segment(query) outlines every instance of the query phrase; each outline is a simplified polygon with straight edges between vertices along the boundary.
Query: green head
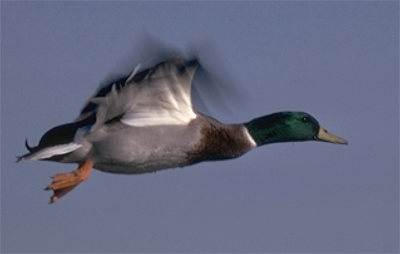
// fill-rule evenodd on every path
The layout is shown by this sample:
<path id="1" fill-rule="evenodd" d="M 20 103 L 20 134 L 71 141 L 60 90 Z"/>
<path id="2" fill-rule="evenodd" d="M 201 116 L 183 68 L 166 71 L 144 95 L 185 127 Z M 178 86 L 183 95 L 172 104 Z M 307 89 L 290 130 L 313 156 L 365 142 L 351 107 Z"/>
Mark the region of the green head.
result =
<path id="1" fill-rule="evenodd" d="M 303 112 L 291 112 L 288 111 L 276 113 L 255 119 L 245 124 L 244 124 L 251 136 L 257 144 L 258 146 L 270 143 L 281 142 L 307 141 L 310 140 L 322 141 L 341 144 L 348 144 L 346 140 L 327 132 L 318 122 L 315 118 L 308 114 Z"/>

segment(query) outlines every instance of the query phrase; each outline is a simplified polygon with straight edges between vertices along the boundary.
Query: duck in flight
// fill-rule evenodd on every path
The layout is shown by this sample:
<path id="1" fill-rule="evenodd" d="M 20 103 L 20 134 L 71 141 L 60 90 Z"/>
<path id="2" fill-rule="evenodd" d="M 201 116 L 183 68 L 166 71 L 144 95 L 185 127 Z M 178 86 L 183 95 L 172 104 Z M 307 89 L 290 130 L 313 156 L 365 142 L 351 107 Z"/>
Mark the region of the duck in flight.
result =
<path id="1" fill-rule="evenodd" d="M 170 168 L 183 167 L 204 161 L 231 159 L 238 157 L 255 148 L 267 144 L 283 142 L 310 141 L 321 141 L 339 144 L 347 144 L 346 140 L 328 132 L 320 125 L 316 119 L 307 113 L 287 111 L 275 113 L 257 118 L 242 124 L 224 124 L 213 118 L 199 112 L 192 106 L 191 89 L 193 79 L 200 62 L 195 59 L 188 61 L 179 57 L 171 58 L 145 70 L 136 69 L 127 77 L 100 89 L 85 105 L 79 115 L 73 122 L 54 127 L 45 133 L 37 146 L 31 147 L 25 142 L 28 153 L 19 157 L 17 161 L 45 160 L 66 163 L 76 163 L 80 166 L 70 173 L 60 173 L 53 176 L 52 181 L 45 189 L 54 191 L 49 203 L 55 202 L 89 177 L 92 168 L 111 173 L 132 174 L 147 173 Z"/>

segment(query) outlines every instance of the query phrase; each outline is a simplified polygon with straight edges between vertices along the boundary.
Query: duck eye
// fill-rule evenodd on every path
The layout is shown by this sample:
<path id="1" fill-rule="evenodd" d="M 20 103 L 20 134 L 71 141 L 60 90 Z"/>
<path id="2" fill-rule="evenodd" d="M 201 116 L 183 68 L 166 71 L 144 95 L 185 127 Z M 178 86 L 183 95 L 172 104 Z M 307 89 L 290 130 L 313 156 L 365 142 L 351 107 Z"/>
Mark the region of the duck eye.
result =
<path id="1" fill-rule="evenodd" d="M 309 120 L 309 118 L 307 117 L 303 117 L 302 120 L 304 123 L 308 122 Z"/>

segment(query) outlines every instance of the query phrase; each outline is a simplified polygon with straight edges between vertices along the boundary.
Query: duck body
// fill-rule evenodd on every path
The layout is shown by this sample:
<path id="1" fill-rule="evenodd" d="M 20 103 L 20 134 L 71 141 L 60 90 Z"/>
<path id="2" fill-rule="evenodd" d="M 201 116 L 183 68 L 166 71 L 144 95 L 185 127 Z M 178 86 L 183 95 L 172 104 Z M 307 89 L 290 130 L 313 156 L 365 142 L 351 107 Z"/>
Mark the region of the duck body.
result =
<path id="1" fill-rule="evenodd" d="M 179 57 L 166 60 L 148 69 L 142 70 L 138 67 L 128 76 L 98 90 L 93 97 L 89 99 L 78 116 L 73 122 L 55 127 L 45 133 L 36 147 L 31 147 L 25 142 L 29 153 L 19 157 L 17 161 L 46 160 L 67 163 L 78 163 L 78 169 L 72 172 L 56 174 L 46 189 L 55 191 L 50 203 L 54 202 L 88 178 L 92 167 L 105 172 L 127 174 L 136 174 L 152 172 L 159 170 L 186 166 L 205 161 L 231 159 L 240 156 L 254 148 L 271 143 L 315 140 L 341 144 L 347 144 L 346 140 L 329 133 L 309 114 L 302 112 L 284 111 L 257 118 L 243 124 L 224 124 L 213 118 L 196 111 L 191 103 L 191 86 L 199 62 L 195 60 L 187 61 Z"/>
<path id="2" fill-rule="evenodd" d="M 235 158 L 255 147 L 251 140 L 245 138 L 247 129 L 240 125 L 224 125 L 216 120 L 202 114 L 198 114 L 196 118 L 190 121 L 187 125 L 179 126 L 168 126 L 130 127 L 122 123 L 115 123 L 105 127 L 98 131 L 102 133 L 95 138 L 102 136 L 100 139 L 91 141 L 91 147 L 88 153 L 94 163 L 94 167 L 102 171 L 114 173 L 134 174 L 151 172 L 163 169 L 182 167 L 203 161 Z M 225 135 L 218 135 L 222 131 Z M 125 137 L 136 137 L 131 139 Z"/>
<path id="3" fill-rule="evenodd" d="M 45 134 L 39 144 L 43 146 L 50 144 L 47 140 L 56 137 L 71 137 L 68 141 L 62 140 L 67 144 L 74 140 L 80 147 L 72 152 L 43 159 L 64 163 L 83 163 L 87 160 L 91 160 L 94 168 L 110 173 L 133 174 L 147 173 L 159 170 L 186 166 L 205 161 L 219 160 L 236 158 L 256 147 L 256 143 L 252 139 L 244 125 L 240 124 L 227 125 L 201 113 L 197 113 L 197 117 L 185 125 L 142 126 L 144 127 L 129 126 L 119 121 L 115 121 L 105 124 L 93 133 L 87 131 L 91 125 L 84 125 L 80 126 L 75 123 L 71 123 L 55 127 Z"/>

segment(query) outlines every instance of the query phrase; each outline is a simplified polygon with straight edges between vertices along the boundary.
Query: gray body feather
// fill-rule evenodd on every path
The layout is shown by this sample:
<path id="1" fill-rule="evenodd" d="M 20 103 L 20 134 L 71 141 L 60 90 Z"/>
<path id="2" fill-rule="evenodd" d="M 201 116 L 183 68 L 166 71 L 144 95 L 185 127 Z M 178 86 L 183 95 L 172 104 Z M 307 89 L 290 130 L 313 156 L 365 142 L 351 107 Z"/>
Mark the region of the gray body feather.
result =
<path id="1" fill-rule="evenodd" d="M 105 125 L 94 132 L 86 135 L 81 147 L 70 154 L 63 157 L 60 162 L 71 163 L 79 163 L 85 160 L 89 159 L 94 162 L 94 168 L 107 172 L 129 174 L 135 174 L 151 172 L 163 169 L 182 167 L 196 163 L 201 161 L 227 159 L 239 156 L 253 148 L 254 146 L 250 141 L 243 138 L 238 138 L 237 132 L 245 136 L 245 128 L 241 125 L 225 125 L 212 118 L 198 113 L 196 118 L 186 125 L 156 126 L 132 127 L 120 122 L 116 122 L 112 124 Z M 222 128 L 225 132 L 225 136 L 212 136 L 212 133 L 219 133 Z M 221 149 L 225 146 L 230 149 Z"/>

